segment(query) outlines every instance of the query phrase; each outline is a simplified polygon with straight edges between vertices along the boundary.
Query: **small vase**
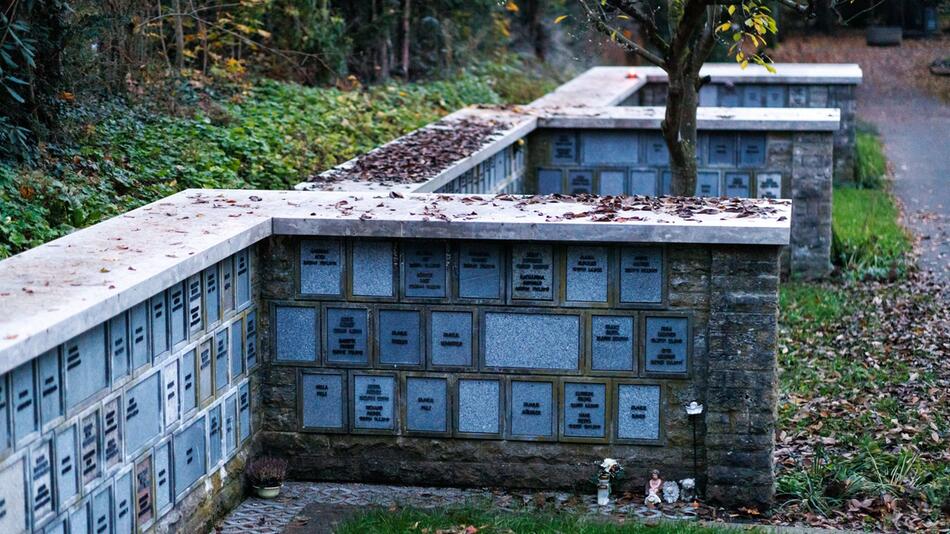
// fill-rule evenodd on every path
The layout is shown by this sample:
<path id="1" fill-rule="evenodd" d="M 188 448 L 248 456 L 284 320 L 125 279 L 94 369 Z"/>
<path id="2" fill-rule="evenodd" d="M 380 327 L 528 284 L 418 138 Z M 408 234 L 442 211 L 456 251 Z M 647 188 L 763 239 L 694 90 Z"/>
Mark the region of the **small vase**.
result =
<path id="1" fill-rule="evenodd" d="M 610 487 L 610 483 L 609 479 L 605 479 L 601 478 L 598 482 L 597 491 L 597 502 L 599 506 L 605 506 L 609 504 Z"/>
<path id="2" fill-rule="evenodd" d="M 265 499 L 272 499 L 278 496 L 281 488 L 281 484 L 276 486 L 254 486 L 256 493 L 260 498 Z"/>

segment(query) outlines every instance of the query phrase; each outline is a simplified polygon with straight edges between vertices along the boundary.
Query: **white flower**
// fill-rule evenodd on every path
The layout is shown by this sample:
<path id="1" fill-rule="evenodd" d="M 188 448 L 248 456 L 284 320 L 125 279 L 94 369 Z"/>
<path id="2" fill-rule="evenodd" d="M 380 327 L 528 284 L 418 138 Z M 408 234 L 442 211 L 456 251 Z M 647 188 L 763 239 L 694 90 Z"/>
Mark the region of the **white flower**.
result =
<path id="1" fill-rule="evenodd" d="M 704 408 L 702 404 L 697 403 L 696 401 L 692 401 L 685 408 L 688 415 L 697 415 L 702 413 Z"/>
<path id="2" fill-rule="evenodd" d="M 609 458 L 605 458 L 600 465 L 601 468 L 609 472 L 614 466 L 618 466 L 620 464 L 617 460 Z"/>

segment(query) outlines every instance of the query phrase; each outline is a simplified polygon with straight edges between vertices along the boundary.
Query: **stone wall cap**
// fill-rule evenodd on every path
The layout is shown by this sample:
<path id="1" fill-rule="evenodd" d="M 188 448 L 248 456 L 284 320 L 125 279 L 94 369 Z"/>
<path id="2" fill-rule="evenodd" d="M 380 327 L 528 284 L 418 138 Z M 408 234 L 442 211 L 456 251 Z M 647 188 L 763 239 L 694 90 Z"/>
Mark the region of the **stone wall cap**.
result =
<path id="1" fill-rule="evenodd" d="M 744 108 L 700 107 L 697 111 L 697 129 L 703 130 L 772 131 L 837 131 L 840 126 L 840 110 L 833 108 Z M 665 107 L 651 106 L 635 106 L 590 107 L 583 106 L 549 109 L 539 115 L 537 126 L 550 128 L 659 129 L 665 113 Z"/>

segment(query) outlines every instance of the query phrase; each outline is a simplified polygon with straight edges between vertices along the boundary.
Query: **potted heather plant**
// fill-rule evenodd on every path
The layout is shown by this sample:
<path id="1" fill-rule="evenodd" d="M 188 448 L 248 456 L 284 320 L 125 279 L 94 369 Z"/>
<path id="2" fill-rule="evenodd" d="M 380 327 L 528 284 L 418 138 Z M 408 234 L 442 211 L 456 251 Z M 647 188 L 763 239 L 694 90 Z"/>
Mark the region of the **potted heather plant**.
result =
<path id="1" fill-rule="evenodd" d="M 258 496 L 262 498 L 269 499 L 276 497 L 279 493 L 286 476 L 287 466 L 287 461 L 283 459 L 267 456 L 263 456 L 250 461 L 245 471 L 245 475 L 249 483 L 255 490 Z"/>

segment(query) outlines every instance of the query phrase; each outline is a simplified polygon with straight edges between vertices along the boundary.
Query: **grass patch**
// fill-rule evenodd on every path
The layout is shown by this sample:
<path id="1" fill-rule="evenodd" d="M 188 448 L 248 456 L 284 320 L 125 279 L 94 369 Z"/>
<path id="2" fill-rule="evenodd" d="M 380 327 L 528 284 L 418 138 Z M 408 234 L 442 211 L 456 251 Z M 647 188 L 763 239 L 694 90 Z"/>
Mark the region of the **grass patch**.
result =
<path id="1" fill-rule="evenodd" d="M 396 510 L 370 509 L 345 521 L 334 531 L 338 534 L 372 534 L 434 533 L 438 532 L 463 534 L 468 533 L 491 534 L 510 533 L 557 534 L 569 532 L 579 534 L 632 534 L 636 533 L 667 534 L 709 534 L 749 532 L 735 529 L 704 526 L 682 522 L 664 522 L 649 525 L 637 522 L 616 523 L 571 512 L 560 513 L 544 511 L 505 512 L 493 510 L 487 505 L 465 506 L 431 509 L 404 508 Z"/>
<path id="2" fill-rule="evenodd" d="M 869 189 L 835 188 L 833 200 L 833 255 L 835 260 L 849 276 L 893 279 L 904 274 L 907 267 L 907 255 L 913 249 L 906 230 L 898 223 L 899 211 L 890 193 L 884 190 Z"/>
<path id="3" fill-rule="evenodd" d="M 883 150 L 883 146 L 878 135 L 871 126 L 862 123 L 858 125 L 855 142 L 856 140 L 855 180 L 858 187 L 873 189 L 882 189 L 886 183 L 887 169 L 887 162 Z"/>

